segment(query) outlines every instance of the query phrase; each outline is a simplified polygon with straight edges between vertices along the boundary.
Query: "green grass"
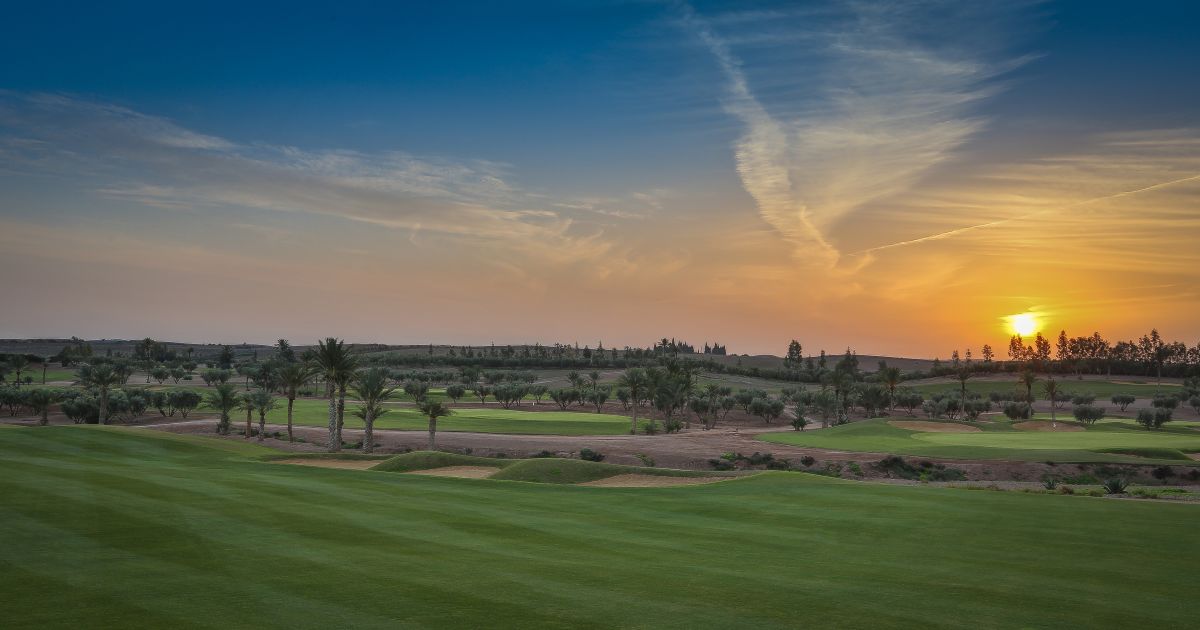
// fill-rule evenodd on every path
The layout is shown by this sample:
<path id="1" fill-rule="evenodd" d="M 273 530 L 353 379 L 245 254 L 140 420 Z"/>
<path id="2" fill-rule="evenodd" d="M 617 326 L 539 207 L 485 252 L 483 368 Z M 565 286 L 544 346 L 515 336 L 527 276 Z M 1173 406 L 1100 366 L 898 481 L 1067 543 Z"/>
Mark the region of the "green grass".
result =
<path id="1" fill-rule="evenodd" d="M 1031 461 L 1142 463 L 1179 463 L 1181 452 L 1200 452 L 1200 433 L 1192 429 L 1169 427 L 1156 431 L 1147 430 L 1130 421 L 1111 421 L 1099 423 L 1082 432 L 1048 432 L 1005 430 L 988 430 L 970 433 L 942 433 L 914 431 L 891 426 L 886 419 L 874 419 L 816 431 L 768 433 L 759 438 L 769 442 L 834 450 L 872 452 L 957 459 L 999 459 Z M 978 423 L 984 429 L 1010 429 L 1007 423 Z M 1170 455 L 1163 457 L 1130 457 L 1138 453 Z"/>
<path id="2" fill-rule="evenodd" d="M 1188 627 L 1200 612 L 1200 602 L 1179 587 L 1200 547 L 1195 505 L 860 483 L 775 471 L 720 484 L 634 490 L 441 478 L 267 464 L 258 460 L 264 450 L 238 442 L 233 450 L 210 438 L 181 439 L 142 429 L 50 427 L 0 430 L 0 594 L 0 625 L 6 628 L 83 627 L 794 627 L 799 624 L 820 627 Z"/>
<path id="3" fill-rule="evenodd" d="M 485 408 L 454 407 L 454 415 L 438 420 L 438 431 L 526 434 L 583 435 L 617 435 L 629 433 L 630 418 L 616 415 L 581 412 L 507 410 L 496 406 Z M 428 420 L 414 407 L 391 406 L 387 414 L 378 420 L 375 426 L 382 429 L 421 430 L 428 428 Z M 328 404 L 326 400 L 314 399 L 300 399 L 295 402 L 294 421 L 297 425 L 328 426 Z M 286 400 L 281 400 L 277 409 L 268 414 L 268 422 L 281 424 L 286 423 Z M 348 401 L 344 420 L 347 427 L 362 428 L 362 422 L 351 413 L 356 406 Z"/>
<path id="4" fill-rule="evenodd" d="M 1060 390 L 1073 394 L 1095 394 L 1098 403 L 1107 403 L 1113 394 L 1131 394 L 1138 398 L 1152 398 L 1157 393 L 1171 394 L 1182 390 L 1178 383 L 1164 382 L 1161 386 L 1157 386 L 1152 378 L 1131 377 L 1127 378 L 1114 377 L 1112 381 L 1086 379 L 1082 380 L 1061 376 L 1057 378 Z M 971 379 L 967 383 L 967 391 L 987 396 L 990 392 L 1011 393 L 1018 390 L 1024 392 L 1025 388 L 1012 377 L 1001 380 Z M 957 393 L 961 391 L 960 384 L 956 381 L 931 383 L 918 381 L 912 381 L 901 384 L 927 396 L 936 393 Z M 1042 374 L 1032 388 L 1036 397 L 1042 398 L 1045 378 Z"/>

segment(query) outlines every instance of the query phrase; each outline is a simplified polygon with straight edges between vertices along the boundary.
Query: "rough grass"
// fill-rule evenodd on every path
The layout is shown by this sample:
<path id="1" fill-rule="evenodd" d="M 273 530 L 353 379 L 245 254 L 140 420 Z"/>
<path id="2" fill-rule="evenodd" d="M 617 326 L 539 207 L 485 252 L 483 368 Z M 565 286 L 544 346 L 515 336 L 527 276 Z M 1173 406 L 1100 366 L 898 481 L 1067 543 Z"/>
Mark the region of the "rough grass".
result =
<path id="1" fill-rule="evenodd" d="M 519 461 L 494 458 L 479 457 L 452 453 L 424 451 L 418 451 L 389 457 L 379 464 L 371 468 L 371 470 L 390 472 L 404 472 L 452 466 L 485 466 L 503 468 Z"/>
<path id="2" fill-rule="evenodd" d="M 1194 461 L 1187 454 L 1177 449 L 1165 448 L 1111 448 L 1107 449 L 1096 449 L 1100 452 L 1123 454 L 1137 457 L 1161 460 L 1182 460 L 1186 462 Z"/>
<path id="3" fill-rule="evenodd" d="M 1008 460 L 1116 463 L 1181 463 L 1174 453 L 1200 451 L 1200 434 L 1189 428 L 1167 428 L 1151 432 L 1130 421 L 1100 423 L 1076 432 L 1040 432 L 1001 430 L 961 433 L 913 431 L 893 426 L 885 419 L 873 419 L 816 431 L 771 433 L 760 436 L 764 441 L 824 449 L 959 459 L 1004 459 Z M 1171 456 L 1159 458 L 1130 457 L 1131 449 L 1162 449 Z M 982 427 L 988 423 L 976 423 Z"/>
<path id="4" fill-rule="evenodd" d="M 1180 576 L 1190 575 L 1200 541 L 1194 505 L 857 483 L 797 473 L 769 472 L 735 482 L 634 491 L 545 484 L 500 483 L 261 464 L 259 448 L 236 453 L 212 439 L 181 440 L 143 430 L 48 427 L 0 430 L 0 598 L 0 626 L 7 628 L 86 627 L 524 627 L 858 627 L 889 628 L 1016 627 L 1159 628 L 1192 626 L 1200 612 L 1200 600 L 1181 594 Z"/>

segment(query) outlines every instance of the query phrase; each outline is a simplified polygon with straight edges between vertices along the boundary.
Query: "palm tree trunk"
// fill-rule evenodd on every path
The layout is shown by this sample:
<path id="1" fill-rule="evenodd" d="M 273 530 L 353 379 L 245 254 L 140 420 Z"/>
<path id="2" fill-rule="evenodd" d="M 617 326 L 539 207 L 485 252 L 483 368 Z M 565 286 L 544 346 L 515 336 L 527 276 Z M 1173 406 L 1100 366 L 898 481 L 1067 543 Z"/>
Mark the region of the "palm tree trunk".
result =
<path id="1" fill-rule="evenodd" d="M 631 393 L 631 397 L 635 400 L 632 406 L 632 415 L 630 435 L 636 434 L 637 424 L 637 415 L 638 403 L 637 396 Z M 629 380 L 633 380 L 632 378 Z"/>
<path id="2" fill-rule="evenodd" d="M 344 415 L 346 392 L 346 387 L 339 387 L 339 394 L 337 406 L 337 429 L 336 427 L 337 438 L 339 445 L 342 443 L 342 431 L 344 423 Z"/>
<path id="3" fill-rule="evenodd" d="M 108 392 L 106 388 L 101 388 L 100 393 L 98 424 L 103 425 L 107 424 L 106 422 L 106 418 L 108 406 Z"/>
<path id="4" fill-rule="evenodd" d="M 337 403 L 334 395 L 332 382 L 327 379 L 328 411 L 328 424 L 329 442 L 328 447 L 331 452 L 336 452 L 340 450 L 340 441 L 337 434 Z"/>
<path id="5" fill-rule="evenodd" d="M 253 411 L 251 408 L 247 408 L 246 413 L 246 425 L 245 438 L 251 437 L 252 433 L 252 415 Z"/>
<path id="6" fill-rule="evenodd" d="M 293 415 L 294 397 L 289 397 L 288 401 L 287 416 L 287 429 L 289 442 L 294 442 L 293 433 Z"/>
<path id="7" fill-rule="evenodd" d="M 436 417 L 431 416 L 429 419 L 428 431 L 429 435 L 428 446 L 428 450 L 432 451 L 436 451 Z"/>
<path id="8" fill-rule="evenodd" d="M 373 425 L 374 419 L 373 414 L 369 414 L 364 419 L 364 437 L 362 451 L 367 454 L 372 453 L 373 449 Z"/>
<path id="9" fill-rule="evenodd" d="M 261 442 L 264 440 L 265 434 L 265 412 L 260 411 L 259 416 L 259 430 L 258 441 Z"/>

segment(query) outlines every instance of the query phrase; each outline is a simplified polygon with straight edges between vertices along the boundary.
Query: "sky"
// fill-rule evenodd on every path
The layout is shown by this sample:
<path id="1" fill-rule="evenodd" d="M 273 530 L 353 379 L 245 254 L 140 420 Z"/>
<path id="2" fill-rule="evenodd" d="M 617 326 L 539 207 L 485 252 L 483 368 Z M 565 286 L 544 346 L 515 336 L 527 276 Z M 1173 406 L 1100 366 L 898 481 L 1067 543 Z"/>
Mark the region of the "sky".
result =
<path id="1" fill-rule="evenodd" d="M 954 348 L 1007 347 L 1011 315 L 1030 312 L 1044 332 L 1134 338 L 1156 326 L 1169 340 L 1200 341 L 1200 37 L 1200 5 L 1188 2 L 906 2 L 771 2 L 305 3 L 23 3 L 5 8 L 0 55 L 0 337 L 156 338 L 197 342 L 308 342 L 326 336 L 383 343 L 647 345 L 662 337 L 726 344 L 731 353 L 783 353 L 791 338 L 816 351 L 946 358 Z"/>

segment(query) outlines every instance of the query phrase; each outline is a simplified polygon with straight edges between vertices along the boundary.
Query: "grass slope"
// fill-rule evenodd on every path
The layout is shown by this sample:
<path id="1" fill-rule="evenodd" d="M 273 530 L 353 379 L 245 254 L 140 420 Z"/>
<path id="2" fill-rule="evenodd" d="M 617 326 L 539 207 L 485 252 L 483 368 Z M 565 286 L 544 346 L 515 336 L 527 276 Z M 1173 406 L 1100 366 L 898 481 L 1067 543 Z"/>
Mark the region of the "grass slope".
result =
<path id="1" fill-rule="evenodd" d="M 454 415 L 438 420 L 438 431 L 525 434 L 588 435 L 617 435 L 629 433 L 630 418 L 615 415 L 580 412 L 506 410 L 497 406 L 490 408 L 454 408 Z M 376 421 L 376 429 L 425 430 L 429 423 L 416 408 L 391 406 L 387 414 Z M 295 401 L 294 422 L 299 425 L 316 426 L 328 426 L 328 404 L 326 400 L 303 399 Z M 268 414 L 268 422 L 286 424 L 286 401 L 281 401 L 279 407 Z M 356 406 L 348 401 L 344 420 L 347 427 L 362 428 L 362 422 L 351 413 Z"/>
<path id="2" fill-rule="evenodd" d="M 1184 427 L 1169 427 L 1151 432 L 1131 422 L 1110 421 L 1098 423 L 1081 432 L 1045 432 L 1012 430 L 1008 423 L 975 423 L 985 431 L 969 433 L 944 433 L 915 431 L 892 426 L 884 418 L 847 424 L 817 431 L 768 433 L 759 438 L 769 442 L 835 450 L 888 453 L 943 458 L 1039 461 L 1138 463 L 1180 463 L 1180 459 L 1191 461 L 1183 452 L 1200 452 L 1200 432 Z"/>
<path id="3" fill-rule="evenodd" d="M 0 627 L 96 627 L 792 627 L 1187 627 L 1200 615 L 1200 601 L 1179 588 L 1200 545 L 1193 505 L 866 484 L 793 473 L 768 473 L 730 483 L 632 492 L 600 488 L 446 479 L 276 465 L 256 461 L 255 448 L 232 450 L 133 429 L 52 427 L 0 430 L 0 599 Z"/>
<path id="4" fill-rule="evenodd" d="M 477 457 L 452 453 L 423 451 L 418 451 L 394 456 L 371 468 L 371 470 L 390 472 L 406 472 L 453 466 L 484 466 L 502 468 L 518 461 L 494 458 Z"/>
<path id="5" fill-rule="evenodd" d="M 617 465 L 581 460 L 554 458 L 538 458 L 517 461 L 488 479 L 560 484 L 576 484 L 599 480 L 622 474 L 633 473 L 658 476 L 687 477 L 715 476 L 711 473 L 695 471 Z"/>

